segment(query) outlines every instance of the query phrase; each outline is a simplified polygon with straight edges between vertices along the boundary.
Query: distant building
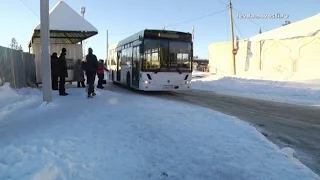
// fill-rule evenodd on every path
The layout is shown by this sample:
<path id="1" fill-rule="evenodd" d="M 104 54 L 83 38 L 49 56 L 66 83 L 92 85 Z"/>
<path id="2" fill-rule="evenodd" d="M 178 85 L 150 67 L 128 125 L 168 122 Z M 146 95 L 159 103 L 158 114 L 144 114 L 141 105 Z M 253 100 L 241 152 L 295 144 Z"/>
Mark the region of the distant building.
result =
<path id="1" fill-rule="evenodd" d="M 199 59 L 198 57 L 194 57 L 193 61 L 194 65 L 194 70 L 196 70 L 206 72 L 210 69 L 208 67 L 209 61 L 208 59 Z"/>

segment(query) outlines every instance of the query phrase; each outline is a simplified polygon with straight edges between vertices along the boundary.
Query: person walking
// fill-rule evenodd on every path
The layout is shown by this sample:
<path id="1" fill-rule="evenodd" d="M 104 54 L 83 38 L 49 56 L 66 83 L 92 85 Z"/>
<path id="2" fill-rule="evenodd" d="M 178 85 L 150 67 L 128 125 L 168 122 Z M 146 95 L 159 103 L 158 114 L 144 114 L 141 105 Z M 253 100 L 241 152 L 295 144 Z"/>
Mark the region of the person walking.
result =
<path id="1" fill-rule="evenodd" d="M 53 52 L 51 56 L 51 69 L 52 85 L 52 90 L 58 90 L 58 57 L 56 52 Z"/>
<path id="2" fill-rule="evenodd" d="M 88 93 L 87 91 L 88 98 L 90 98 L 96 95 L 94 91 L 94 83 L 97 70 L 98 66 L 98 61 L 96 55 L 93 54 L 93 52 L 92 48 L 89 48 L 88 51 L 88 53 L 86 57 L 85 68 L 87 79 L 87 83 L 89 87 L 88 88 Z"/>
<path id="3" fill-rule="evenodd" d="M 78 81 L 77 82 L 77 86 L 78 88 L 82 87 L 84 88 L 85 86 L 84 71 L 82 67 L 82 63 L 81 59 L 78 59 L 75 64 L 74 73 L 74 80 Z"/>
<path id="4" fill-rule="evenodd" d="M 65 78 L 68 77 L 67 67 L 66 58 L 66 54 L 67 50 L 64 48 L 63 47 L 61 53 L 59 57 L 58 64 L 59 87 L 59 95 L 61 96 L 65 96 L 69 94 L 67 92 L 66 94 L 65 83 Z"/>
<path id="5" fill-rule="evenodd" d="M 104 89 L 103 85 L 104 79 L 104 65 L 102 60 L 100 60 L 98 64 L 97 70 L 98 82 L 97 88 Z"/>

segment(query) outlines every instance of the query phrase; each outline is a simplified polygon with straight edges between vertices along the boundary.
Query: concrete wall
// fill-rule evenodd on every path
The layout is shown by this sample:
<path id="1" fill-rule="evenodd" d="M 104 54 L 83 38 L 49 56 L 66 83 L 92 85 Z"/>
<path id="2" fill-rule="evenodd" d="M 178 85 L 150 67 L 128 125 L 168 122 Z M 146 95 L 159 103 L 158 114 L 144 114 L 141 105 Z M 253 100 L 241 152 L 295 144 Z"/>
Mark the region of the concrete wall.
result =
<path id="1" fill-rule="evenodd" d="M 221 42 L 219 43 L 215 43 L 209 44 L 208 50 L 209 52 L 209 66 L 210 72 L 214 72 L 227 75 L 233 74 L 232 57 L 232 49 L 231 42 Z M 237 72 L 244 71 L 245 69 L 245 63 L 247 51 L 247 41 L 243 40 L 239 40 L 239 48 L 236 57 L 236 62 Z"/>
<path id="2" fill-rule="evenodd" d="M 294 75 L 298 75 L 300 79 L 311 79 L 320 78 L 320 34 L 319 32 L 313 36 L 288 39 L 280 39 L 256 41 L 240 40 L 238 53 L 236 56 L 236 60 L 237 74 L 249 72 L 261 71 L 265 73 L 271 74 Z M 229 75 L 233 73 L 232 64 L 232 59 L 231 42 L 225 42 L 221 43 L 213 43 L 208 46 L 209 54 L 209 61 L 210 71 L 226 75 Z"/>

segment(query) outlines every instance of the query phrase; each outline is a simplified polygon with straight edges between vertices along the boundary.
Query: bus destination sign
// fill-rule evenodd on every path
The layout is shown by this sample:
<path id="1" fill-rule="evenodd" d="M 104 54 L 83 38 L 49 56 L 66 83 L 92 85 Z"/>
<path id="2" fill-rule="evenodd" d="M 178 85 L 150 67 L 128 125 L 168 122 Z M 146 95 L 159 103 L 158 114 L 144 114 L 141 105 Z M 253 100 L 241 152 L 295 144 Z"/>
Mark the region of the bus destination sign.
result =
<path id="1" fill-rule="evenodd" d="M 168 38 L 172 39 L 170 38 L 174 39 L 178 39 L 179 37 L 179 35 L 177 34 L 161 33 L 158 33 L 158 37 Z"/>

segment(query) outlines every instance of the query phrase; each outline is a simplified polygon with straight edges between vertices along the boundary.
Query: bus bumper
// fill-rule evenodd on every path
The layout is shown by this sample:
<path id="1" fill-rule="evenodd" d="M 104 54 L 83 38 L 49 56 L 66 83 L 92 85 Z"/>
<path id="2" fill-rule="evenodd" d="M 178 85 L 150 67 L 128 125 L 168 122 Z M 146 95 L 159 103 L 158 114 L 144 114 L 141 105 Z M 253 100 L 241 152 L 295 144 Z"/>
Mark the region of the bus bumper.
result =
<path id="1" fill-rule="evenodd" d="M 164 85 L 160 85 L 146 84 L 142 83 L 139 88 L 140 90 L 147 91 L 176 91 L 187 90 L 191 90 L 191 84 L 185 84 L 169 86 Z"/>

